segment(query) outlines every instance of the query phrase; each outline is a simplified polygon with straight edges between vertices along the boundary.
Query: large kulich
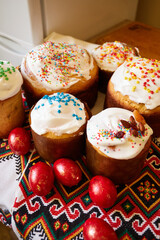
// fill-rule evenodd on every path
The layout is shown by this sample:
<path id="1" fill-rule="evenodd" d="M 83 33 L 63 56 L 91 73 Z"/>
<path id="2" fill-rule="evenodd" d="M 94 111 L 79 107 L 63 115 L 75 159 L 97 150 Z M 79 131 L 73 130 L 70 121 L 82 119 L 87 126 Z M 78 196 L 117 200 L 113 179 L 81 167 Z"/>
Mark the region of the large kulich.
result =
<path id="1" fill-rule="evenodd" d="M 57 92 L 64 92 L 72 94 L 84 102 L 86 102 L 90 108 L 94 105 L 97 98 L 98 88 L 98 73 L 99 69 L 95 61 L 88 51 L 76 44 L 58 43 L 47 41 L 28 52 L 24 58 L 21 65 L 21 71 L 23 76 L 24 82 L 23 86 L 25 91 L 28 104 L 31 106 L 34 104 L 45 95 L 49 95 L 53 94 Z"/>
<path id="2" fill-rule="evenodd" d="M 128 110 L 120 108 L 108 108 L 97 114 L 91 117 L 87 124 L 86 156 L 87 165 L 91 172 L 95 175 L 103 175 L 109 178 L 117 184 L 124 184 L 129 183 L 136 179 L 139 176 L 142 169 L 149 150 L 151 144 L 153 131 L 145 121 L 143 117 L 136 111 L 132 112 Z"/>

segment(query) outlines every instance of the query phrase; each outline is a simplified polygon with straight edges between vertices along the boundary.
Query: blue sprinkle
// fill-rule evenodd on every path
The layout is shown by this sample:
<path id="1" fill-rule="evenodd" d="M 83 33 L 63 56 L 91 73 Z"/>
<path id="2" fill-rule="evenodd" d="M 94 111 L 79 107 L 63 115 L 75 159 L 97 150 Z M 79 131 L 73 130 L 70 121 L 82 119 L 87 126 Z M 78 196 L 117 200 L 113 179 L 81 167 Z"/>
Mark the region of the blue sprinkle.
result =
<path id="1" fill-rule="evenodd" d="M 61 113 L 61 110 L 56 111 L 59 113 Z"/>
<path id="2" fill-rule="evenodd" d="M 50 97 L 47 95 L 45 95 L 41 98 L 44 99 L 48 99 Z"/>
<path id="3" fill-rule="evenodd" d="M 82 108 L 79 108 L 79 110 L 82 110 Z"/>

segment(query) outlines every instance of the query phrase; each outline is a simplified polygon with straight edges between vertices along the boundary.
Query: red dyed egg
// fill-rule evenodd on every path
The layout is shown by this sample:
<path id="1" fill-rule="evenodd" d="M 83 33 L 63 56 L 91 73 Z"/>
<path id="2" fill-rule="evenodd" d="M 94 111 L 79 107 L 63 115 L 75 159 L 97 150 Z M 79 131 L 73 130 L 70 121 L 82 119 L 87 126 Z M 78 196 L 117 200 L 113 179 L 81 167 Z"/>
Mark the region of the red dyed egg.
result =
<path id="1" fill-rule="evenodd" d="M 44 196 L 48 194 L 51 190 L 53 186 L 54 182 L 54 176 L 53 171 L 51 166 L 44 162 L 38 162 L 30 168 L 29 175 L 29 184 L 32 190 L 36 195 L 40 196 Z"/>
<path id="2" fill-rule="evenodd" d="M 15 154 L 20 155 L 24 155 L 30 150 L 31 142 L 30 136 L 27 131 L 23 128 L 17 128 L 13 129 L 10 133 L 8 137 L 8 143 L 10 148 Z"/>
<path id="3" fill-rule="evenodd" d="M 57 160 L 54 162 L 53 168 L 55 176 L 60 183 L 66 186 L 71 187 L 78 184 L 82 178 L 82 172 L 80 168 L 76 162 L 70 159 L 66 158 L 62 158 Z"/>
<path id="4" fill-rule="evenodd" d="M 89 187 L 89 194 L 92 201 L 97 205 L 103 208 L 108 208 L 112 206 L 115 202 L 117 198 L 117 192 L 116 188 L 114 184 L 111 180 L 106 177 L 98 175 L 96 176 L 95 176 L 90 180 Z"/>
<path id="5" fill-rule="evenodd" d="M 106 222 L 102 219 L 97 218 L 93 217 L 88 219 L 87 219 L 83 226 L 83 234 L 84 240 L 118 240 L 117 236 L 115 232 L 111 226 Z"/>

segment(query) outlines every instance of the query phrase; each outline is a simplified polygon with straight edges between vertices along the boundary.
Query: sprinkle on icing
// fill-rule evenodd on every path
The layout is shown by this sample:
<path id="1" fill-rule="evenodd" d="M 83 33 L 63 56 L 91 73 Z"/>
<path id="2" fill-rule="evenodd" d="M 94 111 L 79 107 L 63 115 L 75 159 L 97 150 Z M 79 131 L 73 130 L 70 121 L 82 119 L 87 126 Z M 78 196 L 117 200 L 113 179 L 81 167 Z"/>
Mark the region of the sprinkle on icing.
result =
<path id="1" fill-rule="evenodd" d="M 87 137 L 90 143 L 96 147 L 102 152 L 106 154 L 107 156 L 119 159 L 129 159 L 134 157 L 138 155 L 142 150 L 145 144 L 153 132 L 151 128 L 146 124 L 144 126 L 145 131 L 142 131 L 139 129 L 135 130 L 129 117 L 134 115 L 131 112 L 125 109 L 115 108 L 108 108 L 98 114 L 94 116 L 88 121 L 87 126 Z M 132 125 L 128 129 L 123 123 L 122 119 L 130 123 Z M 137 133 L 136 136 L 133 133 L 134 129 Z"/>
<path id="2" fill-rule="evenodd" d="M 64 133 L 72 133 L 76 131 L 85 123 L 86 119 L 84 107 L 84 104 L 77 99 L 77 98 L 70 94 L 64 93 L 59 93 L 59 92 L 52 95 L 45 95 L 42 99 L 38 101 L 31 113 L 31 127 L 36 133 L 40 134 L 40 135 L 50 131 L 57 135 L 60 135 Z"/>
<path id="3" fill-rule="evenodd" d="M 56 43 L 49 41 L 38 46 L 33 49 L 26 55 L 25 59 L 27 64 L 29 68 L 37 78 L 39 82 L 43 85 L 49 90 L 57 90 L 62 88 L 66 88 L 70 86 L 79 81 L 82 76 L 86 80 L 90 80 L 90 71 L 93 67 L 93 59 L 85 49 L 83 49 L 78 45 L 74 44 L 60 43 Z M 22 73 L 25 75 L 24 70 L 23 61 L 22 66 Z"/>
<path id="4" fill-rule="evenodd" d="M 0 61 L 0 78 L 3 77 L 6 79 L 4 80 L 8 80 L 8 74 L 11 74 L 15 72 L 15 70 L 14 66 L 9 67 L 5 68 L 3 67 L 4 63 L 4 61 Z M 11 63 L 9 62 L 5 63 L 9 65 Z"/>
<path id="5" fill-rule="evenodd" d="M 127 95 L 131 98 L 130 99 L 138 103 L 144 103 L 147 109 L 152 109 L 160 105 L 159 98 L 160 100 L 160 61 L 156 60 L 136 57 L 135 56 L 132 60 L 128 59 L 119 67 L 113 75 L 111 79 L 111 80 L 114 84 L 114 87 L 116 91 L 120 91 L 123 95 Z"/>
<path id="6" fill-rule="evenodd" d="M 94 50 L 93 51 L 93 55 L 96 60 L 99 67 L 103 70 L 114 71 L 128 58 L 132 58 L 132 57 L 137 55 L 138 54 L 135 48 L 132 48 L 130 47 L 126 44 L 116 41 L 114 42 L 107 42 L 102 45 Z"/>
<path id="7" fill-rule="evenodd" d="M 23 82 L 22 77 L 20 73 L 10 62 L 6 61 L 4 61 L 0 60 L 0 100 L 4 100 L 15 95 L 20 89 Z"/>

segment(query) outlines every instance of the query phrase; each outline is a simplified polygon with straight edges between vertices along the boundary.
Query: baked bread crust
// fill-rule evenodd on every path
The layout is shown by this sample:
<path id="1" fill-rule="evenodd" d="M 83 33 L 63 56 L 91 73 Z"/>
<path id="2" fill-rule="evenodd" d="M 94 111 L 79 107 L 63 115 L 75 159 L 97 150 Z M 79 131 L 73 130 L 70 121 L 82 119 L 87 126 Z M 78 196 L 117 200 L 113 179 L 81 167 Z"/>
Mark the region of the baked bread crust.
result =
<path id="1" fill-rule="evenodd" d="M 136 179 L 139 176 L 142 169 L 150 147 L 152 139 L 152 137 L 150 137 L 145 145 L 145 146 L 141 152 L 135 157 L 131 159 L 120 159 L 110 158 L 95 147 L 86 139 L 86 160 L 87 166 L 94 176 L 95 175 L 103 175 L 109 178 L 116 184 L 126 184 L 130 183 Z"/>
<path id="2" fill-rule="evenodd" d="M 147 123 L 153 130 L 153 135 L 156 136 L 160 136 L 160 130 L 159 126 L 160 120 L 160 106 L 157 107 L 153 109 L 147 109 L 145 105 L 146 104 L 140 103 L 139 104 L 131 100 L 130 99 L 128 95 L 123 96 L 119 91 L 115 91 L 114 89 L 114 85 L 110 80 L 108 84 L 104 104 L 104 108 L 115 107 L 123 108 L 127 109 L 131 111 L 138 110 L 138 111 L 145 119 Z"/>
<path id="3" fill-rule="evenodd" d="M 17 94 L 5 100 L 0 101 L 0 126 L 1 124 L 0 133 L 0 138 L 7 138 L 11 130 L 17 127 L 21 127 L 24 121 L 25 115 L 22 99 L 21 90 L 17 93 Z"/>

